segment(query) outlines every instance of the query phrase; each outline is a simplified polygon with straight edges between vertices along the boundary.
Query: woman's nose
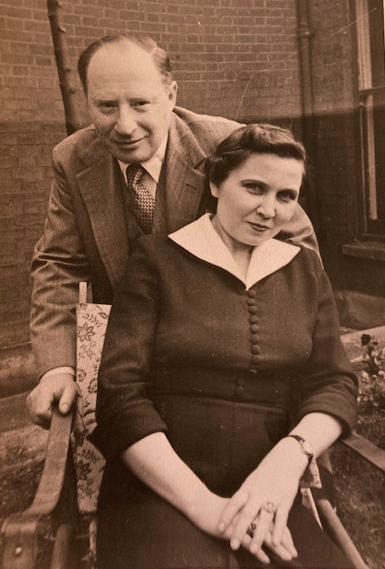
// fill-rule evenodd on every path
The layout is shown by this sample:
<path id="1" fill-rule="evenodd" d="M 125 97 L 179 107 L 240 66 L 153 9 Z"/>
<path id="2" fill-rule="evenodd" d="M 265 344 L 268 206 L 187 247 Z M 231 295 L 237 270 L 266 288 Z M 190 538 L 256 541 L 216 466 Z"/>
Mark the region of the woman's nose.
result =
<path id="1" fill-rule="evenodd" d="M 271 218 L 275 216 L 275 199 L 265 197 L 258 206 L 257 205 L 256 211 L 265 218 Z"/>
<path id="2" fill-rule="evenodd" d="M 126 136 L 132 134 L 136 127 L 136 123 L 135 119 L 131 110 L 124 107 L 119 108 L 118 117 L 115 126 L 115 130 L 120 134 Z"/>

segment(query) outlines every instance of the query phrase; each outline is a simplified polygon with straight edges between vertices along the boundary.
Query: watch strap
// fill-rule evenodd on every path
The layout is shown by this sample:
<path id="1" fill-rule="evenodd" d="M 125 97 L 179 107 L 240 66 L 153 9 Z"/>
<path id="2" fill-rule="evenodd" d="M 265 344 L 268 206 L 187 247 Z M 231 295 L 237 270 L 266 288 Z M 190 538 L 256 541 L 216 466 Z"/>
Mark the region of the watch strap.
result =
<path id="1" fill-rule="evenodd" d="M 308 465 L 310 464 L 314 457 L 314 452 L 313 452 L 310 444 L 302 437 L 298 435 L 294 434 L 289 434 L 288 437 L 294 438 L 300 445 L 302 452 L 307 456 L 308 460 Z"/>

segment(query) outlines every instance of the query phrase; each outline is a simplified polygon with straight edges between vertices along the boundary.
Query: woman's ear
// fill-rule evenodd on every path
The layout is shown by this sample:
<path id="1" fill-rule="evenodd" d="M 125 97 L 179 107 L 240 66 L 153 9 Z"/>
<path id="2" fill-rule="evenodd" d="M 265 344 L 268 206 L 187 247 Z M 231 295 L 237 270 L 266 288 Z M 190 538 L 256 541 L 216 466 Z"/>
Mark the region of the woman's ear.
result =
<path id="1" fill-rule="evenodd" d="M 217 186 L 211 181 L 210 180 L 209 184 L 211 195 L 216 198 L 218 198 L 219 190 L 218 186 Z"/>

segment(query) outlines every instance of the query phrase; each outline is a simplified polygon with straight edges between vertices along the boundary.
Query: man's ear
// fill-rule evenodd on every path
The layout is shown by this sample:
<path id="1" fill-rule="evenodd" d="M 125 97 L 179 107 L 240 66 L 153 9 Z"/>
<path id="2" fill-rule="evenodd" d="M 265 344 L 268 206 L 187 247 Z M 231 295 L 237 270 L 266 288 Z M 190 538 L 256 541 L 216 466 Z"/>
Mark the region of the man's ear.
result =
<path id="1" fill-rule="evenodd" d="M 173 104 L 175 107 L 177 96 L 178 86 L 176 82 L 177 81 L 173 81 L 169 87 L 169 99 Z"/>
<path id="2" fill-rule="evenodd" d="M 217 186 L 211 181 L 209 181 L 209 185 L 211 194 L 213 197 L 218 198 L 219 191 L 218 186 Z"/>

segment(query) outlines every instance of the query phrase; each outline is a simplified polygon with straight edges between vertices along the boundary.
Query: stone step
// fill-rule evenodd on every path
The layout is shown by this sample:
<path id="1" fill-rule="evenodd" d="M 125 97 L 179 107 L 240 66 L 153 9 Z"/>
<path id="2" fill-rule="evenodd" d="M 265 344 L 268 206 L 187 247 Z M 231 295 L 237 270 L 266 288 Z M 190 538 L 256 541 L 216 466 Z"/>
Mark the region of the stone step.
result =
<path id="1" fill-rule="evenodd" d="M 30 420 L 26 404 L 26 399 L 29 392 L 23 392 L 18 394 L 5 397 L 0 399 L 0 433 L 1 433 L 25 427 L 32 424 Z"/>
<path id="2" fill-rule="evenodd" d="M 32 502 L 40 477 L 44 460 L 48 436 L 48 431 L 32 424 L 29 418 L 25 404 L 26 394 L 21 394 L 0 400 L 0 519 L 6 517 L 12 513 L 26 509 Z"/>

